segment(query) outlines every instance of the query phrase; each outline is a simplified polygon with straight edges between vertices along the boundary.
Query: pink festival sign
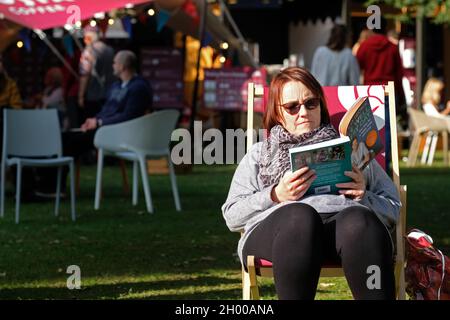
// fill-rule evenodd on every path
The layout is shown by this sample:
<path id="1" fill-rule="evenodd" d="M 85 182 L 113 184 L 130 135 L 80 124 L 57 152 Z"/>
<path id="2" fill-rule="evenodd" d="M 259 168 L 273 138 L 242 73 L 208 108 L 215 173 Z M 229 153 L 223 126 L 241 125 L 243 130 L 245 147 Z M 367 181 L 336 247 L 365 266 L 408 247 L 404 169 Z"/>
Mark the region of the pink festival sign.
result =
<path id="1" fill-rule="evenodd" d="M 67 24 L 73 25 L 78 21 L 92 17 L 97 13 L 132 5 L 138 4 L 151 1 L 145 0 L 0 0 L 0 12 L 5 18 L 31 29 L 46 29 L 56 27 L 61 27 Z"/>

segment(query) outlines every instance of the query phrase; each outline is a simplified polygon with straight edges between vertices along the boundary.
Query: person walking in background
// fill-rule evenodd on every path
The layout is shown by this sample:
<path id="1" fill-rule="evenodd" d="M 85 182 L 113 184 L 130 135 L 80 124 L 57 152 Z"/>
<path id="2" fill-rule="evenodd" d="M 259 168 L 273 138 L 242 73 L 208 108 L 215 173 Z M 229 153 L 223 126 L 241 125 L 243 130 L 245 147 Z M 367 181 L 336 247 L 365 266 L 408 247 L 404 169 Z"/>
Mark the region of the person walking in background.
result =
<path id="1" fill-rule="evenodd" d="M 424 87 L 421 101 L 422 103 L 422 107 L 424 111 L 427 115 L 436 116 L 450 116 L 450 101 L 447 101 L 446 105 L 441 107 L 442 93 L 444 87 L 444 83 L 440 80 L 436 78 L 432 77 L 433 78 L 428 79 Z"/>
<path id="2" fill-rule="evenodd" d="M 392 42 L 394 45 L 398 46 L 399 42 L 399 34 L 394 29 L 390 29 L 387 33 L 388 40 Z"/>
<path id="3" fill-rule="evenodd" d="M 84 31 L 84 42 L 86 46 L 81 55 L 79 68 L 80 74 L 78 98 L 78 102 L 80 109 L 82 123 L 87 118 L 92 117 L 99 112 L 106 99 L 107 91 L 115 79 L 113 75 L 112 65 L 114 56 L 114 51 L 110 46 L 99 40 L 99 34 L 97 28 L 87 27 Z"/>
<path id="4" fill-rule="evenodd" d="M 363 73 L 364 85 L 385 85 L 390 81 L 394 81 L 396 97 L 397 113 L 405 123 L 407 117 L 406 106 L 406 102 L 402 84 L 403 72 L 403 66 L 399 51 L 397 46 L 391 42 L 385 34 L 386 30 L 386 19 L 381 18 L 381 28 L 372 30 L 376 33 L 362 43 L 357 52 L 356 57 L 359 63 L 360 68 Z"/>
<path id="5" fill-rule="evenodd" d="M 319 82 L 323 86 L 352 85 L 358 85 L 359 81 L 360 71 L 358 63 L 356 59 L 353 55 L 351 49 L 347 47 L 347 31 L 345 25 L 336 24 L 332 29 L 326 46 L 321 46 L 316 50 L 313 58 L 311 72 Z"/>
<path id="6" fill-rule="evenodd" d="M 364 85 L 377 84 L 387 84 L 388 81 L 395 81 L 396 91 L 403 91 L 401 84 L 403 74 L 401 58 L 397 46 L 392 43 L 384 33 L 385 26 L 379 29 L 374 29 L 375 34 L 368 38 L 368 39 L 361 43 L 356 55 L 357 60 L 364 75 Z"/>
<path id="7" fill-rule="evenodd" d="M 362 43 L 374 34 L 374 33 L 372 30 L 368 29 L 363 29 L 360 33 L 359 37 L 356 43 L 353 45 L 352 50 L 353 55 L 357 56 L 356 55 L 357 53 L 361 44 Z"/>

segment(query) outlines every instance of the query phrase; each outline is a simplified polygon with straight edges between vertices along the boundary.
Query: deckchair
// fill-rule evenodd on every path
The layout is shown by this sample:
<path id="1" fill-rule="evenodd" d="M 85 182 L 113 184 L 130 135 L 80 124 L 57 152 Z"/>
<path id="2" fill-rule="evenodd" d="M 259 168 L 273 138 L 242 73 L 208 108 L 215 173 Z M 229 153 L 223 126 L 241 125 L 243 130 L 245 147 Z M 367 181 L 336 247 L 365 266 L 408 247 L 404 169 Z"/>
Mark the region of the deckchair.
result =
<path id="1" fill-rule="evenodd" d="M 385 142 L 385 152 L 376 159 L 391 176 L 399 194 L 402 204 L 400 215 L 396 228 L 395 242 L 396 246 L 395 259 L 395 267 L 396 297 L 400 300 L 405 300 L 405 281 L 404 270 L 405 262 L 404 239 L 406 224 L 406 193 L 407 189 L 405 185 L 400 185 L 400 178 L 397 143 L 397 133 L 394 82 L 389 82 L 387 86 L 353 86 L 325 87 L 324 91 L 328 104 L 332 124 L 336 126 L 345 111 L 335 106 L 346 107 L 351 106 L 358 96 L 368 95 L 375 115 L 379 114 L 381 117 L 376 116 L 378 129 L 381 121 L 385 119 L 384 129 L 380 133 Z M 272 262 L 253 256 L 246 257 L 248 272 L 242 265 L 242 274 L 243 300 L 260 299 L 258 283 L 258 276 L 265 277 L 273 277 Z M 247 113 L 247 128 L 250 133 L 253 129 L 253 106 L 255 98 L 263 96 L 265 90 L 260 86 L 249 83 L 248 88 Z M 322 266 L 320 277 L 343 277 L 344 273 L 341 265 Z M 254 142 L 252 134 L 247 134 L 247 153 Z"/>

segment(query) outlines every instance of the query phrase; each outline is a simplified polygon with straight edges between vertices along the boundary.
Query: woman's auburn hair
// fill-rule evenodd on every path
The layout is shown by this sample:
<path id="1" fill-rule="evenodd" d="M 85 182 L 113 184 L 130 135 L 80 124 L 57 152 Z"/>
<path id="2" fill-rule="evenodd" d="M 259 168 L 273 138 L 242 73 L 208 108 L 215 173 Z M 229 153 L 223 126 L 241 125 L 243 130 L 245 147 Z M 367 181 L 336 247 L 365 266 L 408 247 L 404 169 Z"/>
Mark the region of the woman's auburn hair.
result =
<path id="1" fill-rule="evenodd" d="M 330 123 L 330 118 L 325 97 L 321 86 L 319 83 L 309 71 L 303 68 L 297 67 L 289 67 L 281 71 L 272 79 L 269 90 L 269 98 L 265 114 L 263 120 L 264 128 L 270 131 L 275 125 L 284 125 L 284 118 L 281 112 L 281 107 L 280 109 L 282 92 L 284 85 L 289 82 L 299 82 L 306 86 L 312 93 L 316 97 L 320 99 L 321 117 L 321 125 Z"/>

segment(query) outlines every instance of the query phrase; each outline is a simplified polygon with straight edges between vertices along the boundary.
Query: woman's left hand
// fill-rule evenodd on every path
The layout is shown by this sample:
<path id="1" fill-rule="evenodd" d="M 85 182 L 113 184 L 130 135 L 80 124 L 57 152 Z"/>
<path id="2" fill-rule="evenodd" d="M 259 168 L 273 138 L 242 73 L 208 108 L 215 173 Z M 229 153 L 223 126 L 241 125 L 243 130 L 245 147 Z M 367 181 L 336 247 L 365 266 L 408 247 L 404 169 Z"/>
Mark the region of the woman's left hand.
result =
<path id="1" fill-rule="evenodd" d="M 345 171 L 344 174 L 349 177 L 352 178 L 353 182 L 351 182 L 336 184 L 336 187 L 340 188 L 339 193 L 344 195 L 352 199 L 357 201 L 361 200 L 364 196 L 366 191 L 366 183 L 365 178 L 361 170 L 354 165 L 352 165 L 353 171 Z"/>

